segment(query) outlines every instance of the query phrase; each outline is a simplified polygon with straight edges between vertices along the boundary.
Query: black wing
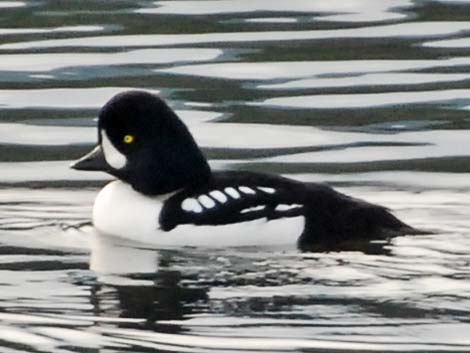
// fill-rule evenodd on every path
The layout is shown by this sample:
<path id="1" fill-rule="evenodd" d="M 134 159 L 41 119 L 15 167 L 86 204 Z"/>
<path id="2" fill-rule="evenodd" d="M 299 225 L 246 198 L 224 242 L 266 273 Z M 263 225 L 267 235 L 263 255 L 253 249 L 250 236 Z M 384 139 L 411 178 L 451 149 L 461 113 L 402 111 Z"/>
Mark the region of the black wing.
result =
<path id="1" fill-rule="evenodd" d="M 246 172 L 221 172 L 214 174 L 210 182 L 202 186 L 188 190 L 184 190 L 174 195 L 166 201 L 160 214 L 159 222 L 161 229 L 168 231 L 182 224 L 209 225 L 220 225 L 248 221 L 263 218 L 270 220 L 285 217 L 294 217 L 304 214 L 304 206 L 303 198 L 304 184 L 280 177 Z"/>
<path id="2" fill-rule="evenodd" d="M 189 190 L 184 190 L 174 195 L 166 201 L 160 214 L 159 222 L 162 230 L 168 231 L 182 224 L 209 225 L 221 225 L 253 220 L 262 218 L 273 219 L 303 215 L 305 219 L 305 227 L 298 241 L 298 246 L 304 250 L 320 251 L 341 249 L 348 241 L 382 239 L 404 234 L 427 234 L 411 227 L 394 216 L 384 207 L 353 198 L 336 191 L 326 185 L 314 183 L 302 183 L 281 177 L 247 172 L 221 172 L 214 174 L 212 180 L 205 185 Z"/>

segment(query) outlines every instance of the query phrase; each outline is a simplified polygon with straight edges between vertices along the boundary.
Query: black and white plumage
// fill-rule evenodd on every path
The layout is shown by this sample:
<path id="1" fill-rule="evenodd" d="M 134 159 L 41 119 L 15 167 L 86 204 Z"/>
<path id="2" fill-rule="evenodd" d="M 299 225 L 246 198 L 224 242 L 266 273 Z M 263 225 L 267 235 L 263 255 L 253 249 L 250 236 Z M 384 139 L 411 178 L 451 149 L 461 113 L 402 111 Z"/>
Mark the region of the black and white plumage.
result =
<path id="1" fill-rule="evenodd" d="M 209 182 L 194 188 L 186 189 L 174 195 L 167 200 L 160 215 L 160 222 L 162 229 L 168 231 L 181 224 L 212 225 L 217 225 L 249 221 L 261 218 L 272 220 L 284 217 L 295 217 L 303 214 L 304 206 L 296 196 L 296 188 L 303 185 L 294 183 L 287 179 L 245 172 L 213 172 Z"/>
<path id="2" fill-rule="evenodd" d="M 117 177 L 119 181 L 112 182 L 101 191 L 94 205 L 93 220 L 95 227 L 101 232 L 162 245 L 229 246 L 296 243 L 301 249 L 326 250 L 340 249 L 343 243 L 358 240 L 382 239 L 403 234 L 421 233 L 399 220 L 383 207 L 344 195 L 323 184 L 304 183 L 274 175 L 238 171 L 212 172 L 205 158 L 185 125 L 169 107 L 157 96 L 141 91 L 131 91 L 119 94 L 111 99 L 100 111 L 98 126 L 98 146 L 71 167 L 81 170 L 103 170 Z"/>

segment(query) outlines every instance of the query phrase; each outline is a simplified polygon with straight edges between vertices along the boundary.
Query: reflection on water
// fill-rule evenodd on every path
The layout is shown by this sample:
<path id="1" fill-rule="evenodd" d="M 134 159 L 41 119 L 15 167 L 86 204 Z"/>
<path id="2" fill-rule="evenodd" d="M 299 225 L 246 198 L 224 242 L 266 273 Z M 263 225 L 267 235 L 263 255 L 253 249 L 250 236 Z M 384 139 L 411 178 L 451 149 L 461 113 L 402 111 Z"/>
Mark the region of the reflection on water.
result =
<path id="1" fill-rule="evenodd" d="M 236 45 L 237 43 L 252 42 L 274 42 L 283 41 L 347 39 L 354 39 L 395 38 L 400 39 L 425 37 L 435 37 L 458 34 L 462 32 L 470 30 L 470 22 L 462 21 L 460 22 L 418 22 L 346 29 L 283 31 L 259 31 L 235 33 L 231 32 L 202 33 L 192 34 L 158 34 L 86 37 L 66 39 L 55 39 L 30 42 L 9 43 L 0 45 L 0 50 L 9 50 L 82 47 L 118 47 L 167 46 L 180 45 L 215 44 L 220 43 Z"/>
<path id="2" fill-rule="evenodd" d="M 470 289 L 468 218 L 470 211 L 469 105 L 469 1 L 392 0 L 382 1 L 306 1 L 276 2 L 261 0 L 106 2 L 91 0 L 77 2 L 37 1 L 0 1 L 0 347 L 2 352 L 58 352 L 109 351 L 215 352 L 436 351 L 469 352 L 470 346 L 468 316 Z M 111 177 L 98 173 L 79 173 L 67 168 L 70 161 L 83 154 L 96 141 L 95 118 L 99 107 L 117 92 L 134 87 L 160 93 L 184 119 L 209 158 L 213 168 L 259 170 L 285 174 L 300 180 L 330 183 L 345 193 L 387 206 L 400 218 L 419 228 L 432 229 L 436 234 L 418 237 L 399 237 L 387 243 L 364 244 L 357 252 L 311 254 L 273 247 L 211 250 L 188 248 L 163 250 L 98 236 L 89 225 L 91 207 L 96 193 Z"/>
<path id="3" fill-rule="evenodd" d="M 303 0 L 293 0 L 288 3 L 272 3 L 266 0 L 257 0 L 246 2 L 241 6 L 239 2 L 235 0 L 230 0 L 186 1 L 155 1 L 152 7 L 139 9 L 135 11 L 141 13 L 166 14 L 197 15 L 218 15 L 236 13 L 270 12 L 279 13 L 305 13 L 310 14 L 315 13 L 326 14 L 319 19 L 324 20 L 324 16 L 328 19 L 334 18 L 334 21 L 340 22 L 339 18 L 348 14 L 355 14 L 367 21 L 384 21 L 392 19 L 397 19 L 405 17 L 405 14 L 399 12 L 397 8 L 411 7 L 412 2 L 408 0 L 387 0 L 379 2 L 371 0 L 354 0 L 346 2 L 336 0 L 330 1 L 318 1 L 314 2 Z M 359 20 L 350 18 L 344 22 L 356 22 Z M 379 18 L 374 18 L 379 13 L 383 15 Z M 333 16 L 332 13 L 339 13 Z"/>
<path id="4" fill-rule="evenodd" d="M 69 67 L 77 67 L 98 66 L 140 64 L 168 64 L 191 61 L 192 62 L 212 60 L 222 54 L 222 50 L 212 49 L 202 49 L 195 48 L 191 49 L 150 49 L 134 50 L 123 53 L 82 53 L 79 55 L 71 53 L 54 53 L 32 54 L 8 54 L 0 55 L 1 62 L 0 67 L 0 71 L 13 71 L 48 72 Z M 31 66 L 31 62 L 34 62 L 34 66 Z"/>

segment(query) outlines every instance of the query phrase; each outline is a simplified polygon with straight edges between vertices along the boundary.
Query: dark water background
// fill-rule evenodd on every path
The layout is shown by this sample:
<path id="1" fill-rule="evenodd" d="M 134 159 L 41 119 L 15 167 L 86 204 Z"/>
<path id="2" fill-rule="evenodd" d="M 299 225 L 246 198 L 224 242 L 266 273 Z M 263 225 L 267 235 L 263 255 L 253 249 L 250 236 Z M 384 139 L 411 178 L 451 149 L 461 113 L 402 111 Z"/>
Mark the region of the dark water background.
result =
<path id="1" fill-rule="evenodd" d="M 366 352 L 470 352 L 470 191 L 470 1 L 340 0 L 97 1 L 0 1 L 0 352 Z M 215 168 L 271 171 L 302 180 L 327 182 L 343 192 L 391 207 L 394 213 L 412 225 L 436 230 L 436 235 L 398 238 L 383 247 L 371 246 L 358 253 L 302 254 L 290 249 L 157 250 L 98 237 L 78 225 L 89 220 L 94 197 L 108 179 L 105 175 L 74 172 L 67 165 L 95 143 L 95 117 L 100 106 L 114 94 L 131 87 L 159 91 L 187 122 Z"/>

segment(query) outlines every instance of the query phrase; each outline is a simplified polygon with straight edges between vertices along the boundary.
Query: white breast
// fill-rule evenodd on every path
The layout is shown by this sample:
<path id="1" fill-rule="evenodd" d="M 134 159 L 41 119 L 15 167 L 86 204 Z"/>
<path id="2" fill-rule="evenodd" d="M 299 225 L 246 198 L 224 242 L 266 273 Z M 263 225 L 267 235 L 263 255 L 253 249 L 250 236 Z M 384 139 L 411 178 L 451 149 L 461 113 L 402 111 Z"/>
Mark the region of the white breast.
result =
<path id="1" fill-rule="evenodd" d="M 148 197 L 133 190 L 130 185 L 118 180 L 109 183 L 99 193 L 95 201 L 93 211 L 93 224 L 97 230 L 106 234 L 142 241 L 152 233 L 155 233 L 158 228 L 158 217 L 164 201 L 169 195 L 158 197 Z"/>
<path id="2" fill-rule="evenodd" d="M 209 247 L 290 245 L 295 246 L 296 242 L 304 227 L 304 216 L 272 220 L 263 219 L 227 225 L 211 226 L 181 225 L 166 233 L 159 229 L 158 218 L 164 202 L 171 194 L 154 197 L 145 196 L 133 190 L 131 186 L 121 181 L 113 181 L 104 187 L 98 195 L 93 208 L 93 222 L 96 229 L 105 234 L 147 243 L 163 247 L 186 246 Z"/>

